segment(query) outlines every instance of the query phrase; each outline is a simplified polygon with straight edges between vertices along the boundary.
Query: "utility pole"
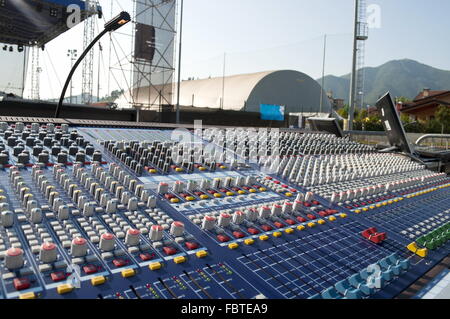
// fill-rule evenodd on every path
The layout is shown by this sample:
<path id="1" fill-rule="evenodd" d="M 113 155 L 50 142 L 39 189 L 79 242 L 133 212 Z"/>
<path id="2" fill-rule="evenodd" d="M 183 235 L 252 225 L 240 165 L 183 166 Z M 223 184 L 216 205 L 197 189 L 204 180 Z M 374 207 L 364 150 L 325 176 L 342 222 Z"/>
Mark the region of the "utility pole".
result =
<path id="1" fill-rule="evenodd" d="M 326 54 L 327 39 L 327 35 L 325 33 L 324 38 L 324 48 L 323 57 L 322 76 L 321 85 L 322 89 L 320 92 L 320 113 L 324 112 L 323 111 L 323 93 L 325 89 L 324 85 L 325 79 L 324 80 L 325 72 Z"/>

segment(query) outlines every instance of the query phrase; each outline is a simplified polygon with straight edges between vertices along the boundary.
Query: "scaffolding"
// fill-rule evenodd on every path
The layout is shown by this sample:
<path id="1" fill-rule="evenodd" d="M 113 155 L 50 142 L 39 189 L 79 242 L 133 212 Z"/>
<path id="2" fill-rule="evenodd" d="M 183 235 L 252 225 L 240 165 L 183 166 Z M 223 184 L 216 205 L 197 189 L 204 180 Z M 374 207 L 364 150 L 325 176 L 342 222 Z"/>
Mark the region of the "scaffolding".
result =
<path id="1" fill-rule="evenodd" d="M 354 35 L 353 58 L 351 79 L 349 103 L 350 104 L 349 117 L 349 130 L 353 130 L 353 124 L 354 112 L 359 108 L 364 108 L 364 78 L 365 42 L 368 38 L 368 29 L 366 9 L 367 11 L 366 0 L 355 0 L 355 24 Z"/>
<path id="2" fill-rule="evenodd" d="M 42 72 L 42 68 L 40 66 L 40 50 L 41 50 L 38 46 L 34 46 L 32 47 L 31 48 L 31 91 L 30 98 L 34 100 L 40 100 L 40 73 Z"/>
<path id="3" fill-rule="evenodd" d="M 87 104 L 92 103 L 93 87 L 93 81 L 94 73 L 93 69 L 94 65 L 94 50 L 90 50 L 86 56 L 83 61 L 82 76 L 82 103 Z M 86 14 L 87 16 L 84 22 L 83 49 L 86 49 L 93 40 L 95 36 L 95 21 L 94 19 L 97 12 L 97 6 L 98 4 L 96 0 L 86 0 Z"/>
<path id="4" fill-rule="evenodd" d="M 132 53 L 132 68 L 131 95 L 134 107 L 142 109 L 155 109 L 160 110 L 163 105 L 173 105 L 174 93 L 175 53 L 177 11 L 177 0 L 133 0 L 134 4 L 133 34 Z M 150 56 L 141 53 L 149 51 L 151 51 Z M 147 51 L 143 50 L 144 46 Z"/>

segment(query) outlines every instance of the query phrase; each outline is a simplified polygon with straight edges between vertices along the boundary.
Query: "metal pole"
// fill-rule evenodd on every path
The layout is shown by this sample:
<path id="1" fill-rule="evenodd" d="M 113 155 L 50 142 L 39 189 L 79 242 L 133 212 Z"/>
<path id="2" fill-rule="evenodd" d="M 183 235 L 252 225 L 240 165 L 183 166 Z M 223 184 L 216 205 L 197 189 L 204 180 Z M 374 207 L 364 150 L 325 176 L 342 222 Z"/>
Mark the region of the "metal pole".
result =
<path id="1" fill-rule="evenodd" d="M 221 109 L 224 109 L 224 100 L 225 82 L 226 64 L 226 53 L 224 53 L 223 70 L 222 87 L 222 94 L 221 105 Z"/>
<path id="2" fill-rule="evenodd" d="M 324 85 L 325 78 L 324 80 L 325 72 L 326 54 L 327 36 L 325 33 L 324 38 L 324 45 L 323 60 L 322 77 L 321 86 L 322 88 L 320 92 L 321 92 L 320 101 L 320 113 L 324 112 L 323 111 L 323 91 L 325 90 Z"/>
<path id="3" fill-rule="evenodd" d="M 356 89 L 357 79 L 356 80 L 357 74 L 356 66 L 357 60 L 357 39 L 358 27 L 359 5 L 359 0 L 355 0 L 355 11 L 354 32 L 353 55 L 352 70 L 350 86 L 349 109 L 349 118 L 348 116 L 349 124 L 349 130 L 352 131 L 353 129 L 353 124 L 355 108 Z"/>
<path id="4" fill-rule="evenodd" d="M 100 100 L 100 71 L 101 53 L 103 50 L 101 43 L 99 41 L 99 49 L 98 66 L 98 77 L 97 94 L 97 102 L 101 101 Z"/>
<path id="5" fill-rule="evenodd" d="M 176 123 L 179 124 L 180 122 L 180 96 L 181 76 L 181 67 L 182 47 L 182 35 L 183 15 L 183 10 L 184 2 L 185 1 L 181 0 L 180 17 L 180 21 L 179 42 L 179 48 L 178 69 L 178 75 L 177 94 L 176 115 Z"/>

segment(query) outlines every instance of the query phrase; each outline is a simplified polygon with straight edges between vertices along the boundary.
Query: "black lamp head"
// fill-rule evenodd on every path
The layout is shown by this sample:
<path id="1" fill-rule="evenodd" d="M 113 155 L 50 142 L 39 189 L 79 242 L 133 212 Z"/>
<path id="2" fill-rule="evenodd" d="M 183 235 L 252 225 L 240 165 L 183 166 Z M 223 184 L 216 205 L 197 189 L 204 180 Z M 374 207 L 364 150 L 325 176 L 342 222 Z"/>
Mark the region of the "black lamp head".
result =
<path id="1" fill-rule="evenodd" d="M 114 31 L 118 29 L 132 20 L 128 12 L 124 11 L 123 10 L 120 14 L 105 24 L 104 28 L 108 31 Z"/>

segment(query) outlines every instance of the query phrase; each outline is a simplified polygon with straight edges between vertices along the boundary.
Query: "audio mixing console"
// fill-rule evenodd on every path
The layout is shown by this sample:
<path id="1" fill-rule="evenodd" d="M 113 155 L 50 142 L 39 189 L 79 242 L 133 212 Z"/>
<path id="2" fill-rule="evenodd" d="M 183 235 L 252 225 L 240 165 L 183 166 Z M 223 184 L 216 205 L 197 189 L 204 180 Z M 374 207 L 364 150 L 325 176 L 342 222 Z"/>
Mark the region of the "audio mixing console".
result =
<path id="1" fill-rule="evenodd" d="M 0 298 L 18 298 L 185 299 L 348 298 L 394 298 L 448 255 L 450 244 L 450 177 L 426 170 L 423 165 L 405 156 L 392 153 L 378 153 L 371 147 L 326 134 L 263 130 L 206 128 L 180 132 L 176 130 L 141 126 L 127 127 L 105 122 L 92 125 L 80 125 L 66 120 L 47 122 L 26 120 L 0 122 Z"/>

